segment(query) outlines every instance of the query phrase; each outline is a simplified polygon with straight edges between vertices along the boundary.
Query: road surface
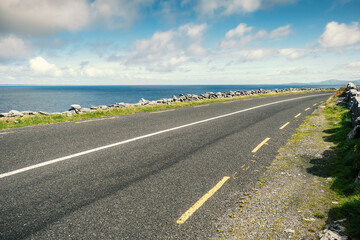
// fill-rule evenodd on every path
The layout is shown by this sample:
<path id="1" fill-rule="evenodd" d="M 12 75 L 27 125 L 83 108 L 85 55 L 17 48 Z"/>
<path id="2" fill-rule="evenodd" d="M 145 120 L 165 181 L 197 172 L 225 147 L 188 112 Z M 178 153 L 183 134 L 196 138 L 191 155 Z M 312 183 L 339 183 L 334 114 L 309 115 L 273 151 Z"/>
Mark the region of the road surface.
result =
<path id="1" fill-rule="evenodd" d="M 320 103 L 329 97 L 330 93 L 316 93 L 273 96 L 152 112 L 113 117 L 4 130 L 0 131 L 0 142 L 1 234 L 0 239 L 208 239 L 216 233 L 218 219 L 238 200 L 241 193 L 252 188 L 276 155 L 278 150 L 289 139 L 296 128 Z"/>

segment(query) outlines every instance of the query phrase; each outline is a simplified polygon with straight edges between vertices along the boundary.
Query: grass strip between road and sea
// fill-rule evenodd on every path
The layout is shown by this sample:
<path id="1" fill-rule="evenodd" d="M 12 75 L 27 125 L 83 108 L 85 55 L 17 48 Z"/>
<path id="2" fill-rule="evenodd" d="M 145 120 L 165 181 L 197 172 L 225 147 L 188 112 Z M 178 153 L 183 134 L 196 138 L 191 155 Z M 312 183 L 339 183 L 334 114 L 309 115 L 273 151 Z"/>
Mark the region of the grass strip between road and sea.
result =
<path id="1" fill-rule="evenodd" d="M 21 127 L 55 123 L 62 122 L 85 120 L 90 119 L 113 116 L 132 114 L 140 112 L 151 112 L 161 110 L 172 109 L 176 108 L 200 105 L 208 104 L 212 103 L 225 102 L 245 99 L 254 98 L 274 96 L 281 95 L 286 95 L 304 93 L 316 93 L 333 92 L 328 90 L 309 90 L 307 91 L 296 91 L 292 92 L 272 93 L 253 95 L 241 96 L 226 98 L 208 99 L 196 101 L 182 102 L 177 102 L 170 104 L 161 104 L 138 106 L 132 106 L 124 108 L 110 108 L 106 110 L 101 110 L 101 109 L 88 113 L 76 114 L 72 116 L 66 116 L 66 114 L 59 114 L 43 115 L 39 114 L 35 115 L 26 115 L 23 117 L 18 117 L 4 118 L 0 119 L 0 129 L 18 128 Z"/>
<path id="2" fill-rule="evenodd" d="M 360 140 L 358 139 L 346 140 L 347 134 L 351 131 L 352 127 L 351 115 L 346 106 L 336 104 L 338 96 L 344 96 L 345 93 L 344 88 L 340 88 L 336 95 L 330 98 L 325 104 L 324 112 L 330 128 L 325 131 L 331 135 L 326 140 L 335 144 L 334 150 L 335 156 L 332 160 L 332 165 L 330 165 L 331 174 L 333 178 L 331 182 L 331 188 L 337 196 L 339 204 L 335 208 L 330 209 L 329 216 L 334 219 L 341 219 L 346 218 L 346 228 L 348 235 L 354 239 L 360 239 L 360 180 L 355 181 L 356 178 L 360 170 Z"/>

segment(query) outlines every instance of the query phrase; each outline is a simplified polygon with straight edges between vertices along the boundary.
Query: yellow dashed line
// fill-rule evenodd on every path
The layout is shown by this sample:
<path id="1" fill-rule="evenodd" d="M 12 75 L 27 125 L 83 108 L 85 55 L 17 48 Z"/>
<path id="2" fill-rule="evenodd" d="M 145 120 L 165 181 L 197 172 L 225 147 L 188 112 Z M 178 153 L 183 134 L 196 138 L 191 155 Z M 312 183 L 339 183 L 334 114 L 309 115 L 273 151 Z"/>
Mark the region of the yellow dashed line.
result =
<path id="1" fill-rule="evenodd" d="M 271 139 L 269 138 L 267 138 L 261 142 L 257 147 L 252 150 L 252 153 L 256 153 L 264 144 L 267 144 L 265 143 Z"/>
<path id="2" fill-rule="evenodd" d="M 289 123 L 290 125 L 290 122 L 288 122 L 286 123 L 278 129 L 280 129 L 280 130 L 285 128 Z"/>
<path id="3" fill-rule="evenodd" d="M 171 110 L 158 111 L 154 112 L 150 112 L 150 114 L 156 114 L 161 113 L 174 111 L 176 109 L 169 109 Z"/>
<path id="4" fill-rule="evenodd" d="M 236 101 L 224 101 L 226 102 L 221 102 L 225 104 L 226 103 L 232 103 Z"/>
<path id="5" fill-rule="evenodd" d="M 0 135 L 3 135 L 11 133 L 9 132 L 4 132 L 0 133 Z"/>
<path id="6" fill-rule="evenodd" d="M 312 105 L 314 106 L 318 105 L 316 104 L 316 103 Z"/>
<path id="7" fill-rule="evenodd" d="M 178 224 L 182 224 L 198 209 L 214 194 L 219 190 L 230 177 L 226 176 L 221 180 L 221 181 L 216 184 L 213 188 L 202 197 L 189 209 L 175 222 Z"/>
<path id="8" fill-rule="evenodd" d="M 305 111 L 308 111 L 310 108 L 311 107 L 307 108 L 306 107 Z"/>
<path id="9" fill-rule="evenodd" d="M 302 114 L 300 113 L 298 114 L 293 118 L 296 118 L 300 116 Z"/>

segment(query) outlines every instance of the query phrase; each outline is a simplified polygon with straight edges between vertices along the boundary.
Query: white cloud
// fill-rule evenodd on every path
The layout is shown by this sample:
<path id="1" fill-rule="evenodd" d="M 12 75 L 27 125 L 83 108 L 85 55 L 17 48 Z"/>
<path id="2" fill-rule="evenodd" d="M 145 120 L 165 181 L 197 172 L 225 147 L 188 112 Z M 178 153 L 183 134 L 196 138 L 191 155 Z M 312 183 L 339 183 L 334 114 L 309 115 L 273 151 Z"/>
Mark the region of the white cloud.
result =
<path id="1" fill-rule="evenodd" d="M 59 1 L 43 0 L 21 1 L 23 0 L 0 0 L 0 32 L 6 32 L 28 34 L 42 34 L 64 30 L 75 31 L 80 29 L 87 25 L 89 20 L 89 8 L 86 0 L 63 0 Z"/>
<path id="2" fill-rule="evenodd" d="M 315 50 L 299 48 L 285 48 L 283 49 L 279 49 L 279 55 L 285 56 L 290 60 L 294 60 L 302 58 L 311 54 L 315 52 Z"/>
<path id="3" fill-rule="evenodd" d="M 243 35 L 247 32 L 250 32 L 253 28 L 252 26 L 248 27 L 245 23 L 241 23 L 234 29 L 232 29 L 227 32 L 225 36 L 226 36 L 226 38 L 240 37 L 245 36 Z"/>
<path id="4" fill-rule="evenodd" d="M 121 0 L 96 0 L 92 2 L 85 0 L 33 0 L 29 1 L 21 0 L 0 0 L 0 33 L 7 33 L 19 35 L 35 35 L 50 34 L 62 31 L 78 31 L 90 26 L 102 24 L 110 28 L 126 27 L 141 16 L 141 8 L 148 6 L 154 0 L 135 0 L 131 1 Z"/>
<path id="5" fill-rule="evenodd" d="M 235 48 L 242 47 L 247 44 L 255 40 L 269 38 L 278 40 L 288 35 L 292 32 L 290 25 L 282 26 L 273 30 L 269 33 L 265 30 L 260 30 L 253 34 L 251 33 L 253 30 L 255 28 L 244 23 L 240 23 L 236 28 L 230 30 L 225 34 L 225 38 L 220 43 L 220 48 Z"/>
<path id="6" fill-rule="evenodd" d="M 263 8 L 267 8 L 272 7 L 276 5 L 281 5 L 293 3 L 298 0 L 224 0 L 220 1 L 216 0 L 198 0 L 197 2 L 196 11 L 200 13 L 200 15 L 214 15 L 212 14 L 229 15 L 243 13 L 251 13 Z"/>
<path id="7" fill-rule="evenodd" d="M 48 63 L 45 59 L 40 56 L 37 57 L 32 59 L 31 58 L 29 62 L 30 66 L 30 69 L 34 71 L 36 73 L 45 75 L 58 76 L 62 75 L 62 71 L 54 64 L 52 64 Z"/>
<path id="8" fill-rule="evenodd" d="M 112 29 L 117 28 L 126 27 L 133 23 L 136 19 L 140 17 L 140 9 L 149 5 L 153 3 L 154 0 L 134 0 L 130 1 L 124 0 L 96 0 L 95 2 L 91 3 L 90 7 L 90 11 L 92 22 L 96 24 L 103 23 L 108 27 Z"/>
<path id="9" fill-rule="evenodd" d="M 270 32 L 269 37 L 272 38 L 276 39 L 280 39 L 287 36 L 288 35 L 292 32 L 290 25 L 288 23 L 288 25 L 280 27 Z"/>
<path id="10" fill-rule="evenodd" d="M 27 56 L 30 52 L 30 47 L 21 39 L 15 36 L 10 35 L 12 36 L 5 37 L 1 39 L 0 40 L 0 59 L 6 59 L 4 60 L 10 59 L 19 58 Z"/>
<path id="11" fill-rule="evenodd" d="M 356 44 L 356 43 L 360 41 L 360 30 L 358 26 L 358 22 L 354 22 L 350 25 L 347 25 L 343 23 L 339 24 L 339 23 L 334 21 L 327 24 L 324 32 L 318 40 L 318 41 L 322 47 L 327 48 L 340 48 L 345 47 Z"/>
<path id="12" fill-rule="evenodd" d="M 185 24 L 176 29 L 163 32 L 156 32 L 150 39 L 139 40 L 134 43 L 134 49 L 126 55 L 122 57 L 113 57 L 113 59 L 119 59 L 127 65 L 132 65 L 143 66 L 149 70 L 162 71 L 172 71 L 179 67 L 187 62 L 194 60 L 194 58 L 205 55 L 206 51 L 202 45 L 203 33 L 208 26 L 205 24 L 196 25 L 192 24 Z"/>
<path id="13" fill-rule="evenodd" d="M 89 68 L 85 68 L 84 71 L 81 72 L 81 75 L 84 75 L 88 77 L 105 77 L 114 76 L 115 74 L 115 72 L 113 70 L 109 69 L 102 69 L 91 67 L 87 67 Z"/>

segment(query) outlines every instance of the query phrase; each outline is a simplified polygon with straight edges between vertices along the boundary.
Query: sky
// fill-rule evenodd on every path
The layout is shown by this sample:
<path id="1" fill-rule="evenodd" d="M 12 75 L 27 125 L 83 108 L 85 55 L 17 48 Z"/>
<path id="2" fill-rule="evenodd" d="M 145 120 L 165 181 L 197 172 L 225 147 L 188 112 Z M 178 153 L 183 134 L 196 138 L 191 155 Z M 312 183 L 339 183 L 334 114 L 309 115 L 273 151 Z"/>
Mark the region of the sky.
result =
<path id="1" fill-rule="evenodd" d="M 360 79 L 360 0 L 177 0 L 131 0 L 0 0 L 0 84 L 63 85 L 161 85 L 260 84 L 306 83 L 335 79 L 352 81 Z"/>

